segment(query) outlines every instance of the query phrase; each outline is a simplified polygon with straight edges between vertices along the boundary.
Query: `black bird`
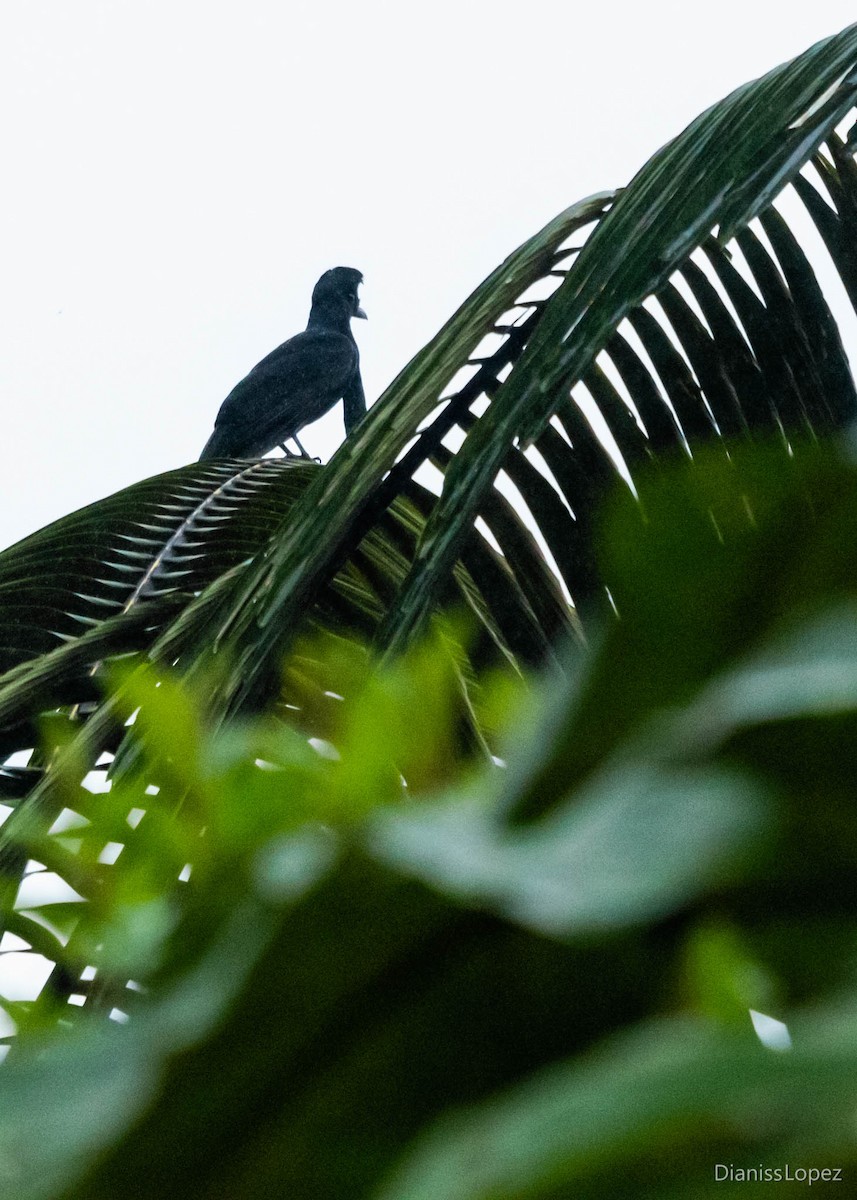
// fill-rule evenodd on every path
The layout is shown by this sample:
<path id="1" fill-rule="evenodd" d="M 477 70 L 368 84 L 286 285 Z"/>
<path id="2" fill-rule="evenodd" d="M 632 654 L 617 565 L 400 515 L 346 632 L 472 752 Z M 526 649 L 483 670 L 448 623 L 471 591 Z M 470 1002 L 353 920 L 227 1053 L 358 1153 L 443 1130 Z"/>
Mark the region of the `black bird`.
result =
<path id="1" fill-rule="evenodd" d="M 347 435 L 367 411 L 359 366 L 359 352 L 350 327 L 351 319 L 367 317 L 359 304 L 357 288 L 362 282 L 362 273 L 349 267 L 336 267 L 324 273 L 313 290 L 311 310 L 306 330 L 292 337 L 260 361 L 225 399 L 216 418 L 215 427 L 200 456 L 200 461 L 215 458 L 256 458 L 292 439 L 306 458 L 306 454 L 296 435 L 304 426 L 325 414 L 341 397 L 344 401 L 344 420 Z"/>

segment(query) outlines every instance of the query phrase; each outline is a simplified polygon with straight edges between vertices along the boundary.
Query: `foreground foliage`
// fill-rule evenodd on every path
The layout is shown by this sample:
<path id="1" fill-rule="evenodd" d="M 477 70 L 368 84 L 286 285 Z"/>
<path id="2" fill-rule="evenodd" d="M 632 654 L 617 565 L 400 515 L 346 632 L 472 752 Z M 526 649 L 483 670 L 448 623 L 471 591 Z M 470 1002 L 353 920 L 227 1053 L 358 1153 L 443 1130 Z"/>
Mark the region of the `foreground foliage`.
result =
<path id="1" fill-rule="evenodd" d="M 480 718 L 506 765 L 459 747 L 454 627 L 386 669 L 372 668 L 360 648 L 323 642 L 291 662 L 327 702 L 327 742 L 316 749 L 278 721 L 260 716 L 214 739 L 204 733 L 199 707 L 178 684 L 133 673 L 123 681 L 147 713 L 143 756 L 109 794 L 91 825 L 75 831 L 81 876 L 109 840 L 128 844 L 80 919 L 75 944 L 98 960 L 107 1004 L 128 974 L 144 989 L 127 995 L 131 1024 L 104 1028 L 95 1017 L 45 1041 L 37 1006 L 1 1076 L 0 1171 L 19 1197 L 369 1196 L 391 1200 L 732 1194 L 713 1178 L 715 1163 L 857 1167 L 851 1081 L 857 1055 L 857 983 L 853 933 L 857 811 L 852 803 L 857 717 L 857 468 L 804 446 L 791 460 L 775 448 L 674 465 L 644 482 L 639 505 L 626 498 L 612 504 L 604 550 L 622 620 L 607 628 L 574 686 L 554 674 L 524 690 L 487 677 L 480 682 Z M 748 1007 L 785 1019 L 795 1045 L 786 1053 L 764 1048 L 753 1033 Z M 161 787 L 134 835 L 119 833 L 143 778 Z M 184 862 L 194 864 L 189 884 L 175 882 Z M 32 848 L 50 862 L 51 844 Z"/>

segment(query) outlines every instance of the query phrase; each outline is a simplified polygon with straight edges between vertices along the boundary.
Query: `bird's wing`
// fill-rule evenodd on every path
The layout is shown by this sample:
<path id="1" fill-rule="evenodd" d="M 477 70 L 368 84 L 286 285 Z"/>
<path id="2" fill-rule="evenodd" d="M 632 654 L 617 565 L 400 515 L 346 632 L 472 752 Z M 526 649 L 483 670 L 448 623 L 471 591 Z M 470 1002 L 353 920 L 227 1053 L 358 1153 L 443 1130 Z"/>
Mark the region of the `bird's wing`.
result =
<path id="1" fill-rule="evenodd" d="M 352 430 L 366 412 L 366 402 L 359 367 L 354 372 L 343 393 L 344 409 L 344 420 L 346 435 L 350 434 Z"/>
<path id="2" fill-rule="evenodd" d="M 268 449 L 320 416 L 338 400 L 349 383 L 359 361 L 356 344 L 345 335 L 325 330 L 307 330 L 284 343 L 260 361 L 224 400 L 215 422 L 215 427 L 228 426 L 238 440 L 245 431 L 254 442 L 273 438 Z"/>

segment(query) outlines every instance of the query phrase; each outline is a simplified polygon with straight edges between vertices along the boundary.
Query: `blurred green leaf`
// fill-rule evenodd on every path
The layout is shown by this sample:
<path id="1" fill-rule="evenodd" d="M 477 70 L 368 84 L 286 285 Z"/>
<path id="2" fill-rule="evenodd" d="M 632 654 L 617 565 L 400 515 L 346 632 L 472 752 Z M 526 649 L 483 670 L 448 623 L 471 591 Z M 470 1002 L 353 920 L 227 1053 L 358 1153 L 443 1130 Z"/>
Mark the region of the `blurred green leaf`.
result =
<path id="1" fill-rule="evenodd" d="M 761 790 L 744 779 L 712 771 L 668 772 L 641 761 L 611 766 L 535 826 L 508 829 L 499 819 L 485 782 L 472 800 L 460 795 L 413 810 L 376 816 L 370 835 L 370 845 L 379 858 L 468 904 L 497 912 L 538 931 L 563 938 L 649 921 L 674 909 L 731 872 L 768 825 L 772 813 Z"/>
<path id="2" fill-rule="evenodd" d="M 692 1007 L 713 1020 L 746 1028 L 749 1009 L 768 1011 L 776 996 L 776 983 L 771 974 L 750 951 L 736 928 L 722 921 L 714 921 L 693 929 L 687 948 L 686 982 Z"/>
<path id="3" fill-rule="evenodd" d="M 716 1163 L 781 1166 L 798 1145 L 802 1164 L 854 1167 L 857 1149 L 850 1122 L 857 1041 L 857 1020 L 853 1006 L 829 1010 L 795 1021 L 795 1050 L 785 1055 L 764 1050 L 753 1038 L 689 1021 L 653 1023 L 623 1036 L 581 1060 L 552 1066 L 510 1093 L 492 1098 L 480 1110 L 451 1114 L 438 1123 L 386 1186 L 373 1194 L 379 1200 L 534 1200 L 538 1197 L 659 1195 L 688 1198 L 719 1193 L 713 1170 Z"/>

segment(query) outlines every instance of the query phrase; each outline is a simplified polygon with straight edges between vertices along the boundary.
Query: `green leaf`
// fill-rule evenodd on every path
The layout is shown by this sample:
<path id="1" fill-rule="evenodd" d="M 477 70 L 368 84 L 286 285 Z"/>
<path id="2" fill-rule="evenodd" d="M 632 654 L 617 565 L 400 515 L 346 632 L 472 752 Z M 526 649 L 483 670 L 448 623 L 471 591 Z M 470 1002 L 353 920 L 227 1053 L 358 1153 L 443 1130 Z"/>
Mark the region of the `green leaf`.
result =
<path id="1" fill-rule="evenodd" d="M 471 906 L 496 912 L 539 932 L 567 938 L 653 920 L 679 908 L 718 879 L 751 850 L 755 838 L 766 828 L 769 812 L 760 790 L 745 780 L 708 771 L 664 771 L 647 762 L 634 761 L 608 766 L 565 804 L 556 803 L 550 815 L 535 826 L 511 829 L 503 825 L 484 783 L 470 802 L 459 795 L 412 810 L 377 815 L 368 844 L 382 860 Z"/>
<path id="2" fill-rule="evenodd" d="M 857 1027 L 852 1007 L 790 1021 L 796 1048 L 788 1054 L 774 1054 L 743 1036 L 692 1022 L 655 1022 L 618 1038 L 584 1059 L 556 1065 L 476 1109 L 448 1115 L 425 1136 L 388 1184 L 374 1193 L 376 1200 L 519 1200 L 574 1195 L 695 1197 L 722 1194 L 714 1178 L 714 1164 L 782 1166 L 786 1160 L 819 1166 L 853 1164 L 856 1150 L 842 1120 L 857 1052 Z M 799 1136 L 799 1160 L 782 1153 Z M 765 1133 L 779 1153 L 770 1153 L 760 1142 Z"/>

